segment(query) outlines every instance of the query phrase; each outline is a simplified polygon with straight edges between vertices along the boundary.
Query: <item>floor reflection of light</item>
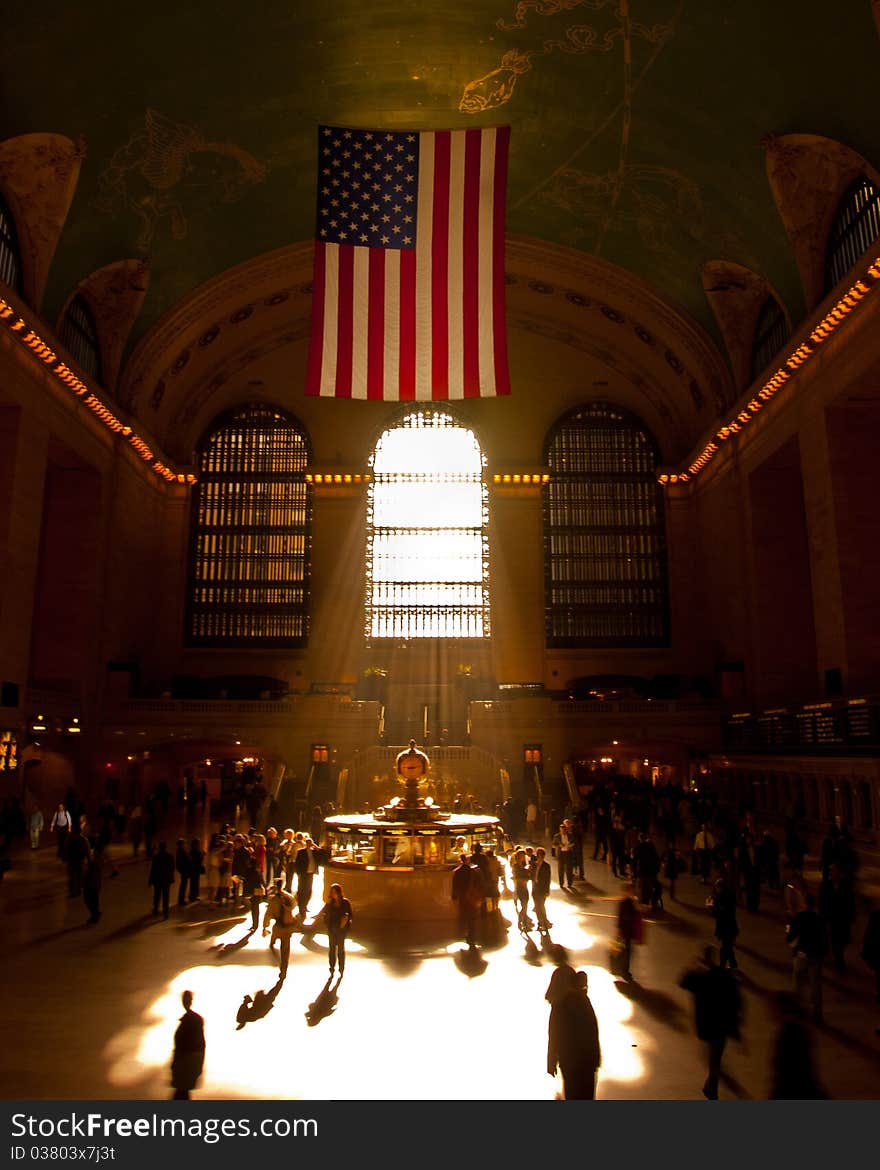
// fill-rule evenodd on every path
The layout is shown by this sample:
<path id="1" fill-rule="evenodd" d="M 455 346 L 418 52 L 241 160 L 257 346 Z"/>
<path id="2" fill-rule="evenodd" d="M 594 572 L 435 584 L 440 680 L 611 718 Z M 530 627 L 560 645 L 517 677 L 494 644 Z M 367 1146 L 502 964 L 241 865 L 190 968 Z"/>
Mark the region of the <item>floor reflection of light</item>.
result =
<path id="1" fill-rule="evenodd" d="M 194 1095 L 205 1098 L 471 1099 L 549 1099 L 558 1094 L 561 1084 L 545 1072 L 549 1007 L 543 998 L 554 966 L 539 950 L 526 957 L 524 940 L 512 926 L 505 946 L 481 951 L 480 971 L 469 971 L 457 954 L 465 949 L 461 942 L 421 953 L 409 966 L 411 956 L 378 957 L 368 944 L 348 940 L 346 975 L 338 986 L 338 1003 L 325 1004 L 314 1027 L 306 1016 L 327 981 L 326 935 L 294 935 L 288 977 L 266 1017 L 238 1028 L 236 1016 L 245 994 L 271 990 L 276 981 L 278 959 L 259 930 L 248 936 L 249 920 L 242 920 L 204 944 L 205 960 L 180 972 L 145 1010 L 142 1020 L 114 1038 L 106 1052 L 112 1085 L 133 1086 L 153 1074 L 164 1087 L 184 988 L 194 991 L 194 1009 L 205 1017 L 207 1047 L 204 1080 Z M 599 1022 L 603 1061 L 599 1079 L 600 1098 L 603 1078 L 619 1082 L 642 1078 L 651 1041 L 632 1022 L 635 1005 L 616 990 L 613 978 L 603 967 L 583 961 L 589 951 L 601 951 L 602 939 L 580 915 L 585 906 L 560 899 L 551 906 L 554 940 L 568 945 L 572 964 L 588 971 L 590 996 Z M 281 1042 L 297 1059 L 278 1062 Z M 504 917 L 516 919 L 510 902 L 502 902 Z M 398 978 L 388 978 L 396 965 Z"/>

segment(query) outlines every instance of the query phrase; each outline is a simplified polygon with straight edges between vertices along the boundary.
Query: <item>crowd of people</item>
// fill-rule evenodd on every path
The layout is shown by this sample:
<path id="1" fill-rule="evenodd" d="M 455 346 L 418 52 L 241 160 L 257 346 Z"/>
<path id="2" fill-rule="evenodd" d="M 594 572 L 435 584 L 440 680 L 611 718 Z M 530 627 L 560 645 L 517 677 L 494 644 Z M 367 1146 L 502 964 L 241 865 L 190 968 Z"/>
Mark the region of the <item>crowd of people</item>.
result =
<path id="1" fill-rule="evenodd" d="M 607 960 L 615 976 L 633 982 L 633 948 L 644 941 L 644 917 L 661 915 L 679 899 L 678 881 L 688 875 L 688 906 L 701 886 L 711 944 L 706 943 L 700 957 L 680 978 L 680 986 L 694 997 L 696 1035 L 706 1045 L 707 1071 L 703 1095 L 716 1099 L 725 1045 L 741 1036 L 742 1008 L 737 952 L 741 915 L 759 915 L 769 893 L 774 914 L 783 913 L 791 965 L 791 988 L 778 997 L 778 1034 L 773 1096 L 826 1095 L 812 1064 L 812 1040 L 807 1021 L 822 1025 L 824 966 L 830 960 L 838 976 L 846 974 L 856 918 L 859 859 L 849 830 L 838 821 L 830 826 L 816 857 L 817 876 L 806 870 L 807 846 L 793 817 L 786 822 L 782 844 L 771 828 L 758 828 L 753 815 L 661 786 L 649 790 L 611 783 L 594 790 L 589 799 L 556 817 L 554 832 L 543 830 L 530 808 L 500 807 L 503 849 L 461 843 L 448 891 L 458 915 L 458 931 L 469 952 L 502 936 L 511 923 L 503 916 L 502 898 L 512 898 L 516 927 L 529 946 L 550 956 L 558 966 L 549 990 L 548 1072 L 561 1072 L 566 1097 L 593 1098 L 601 1059 L 600 1023 L 590 1003 L 586 973 L 575 971 L 550 936 L 554 891 L 572 891 L 587 880 L 588 837 L 592 839 L 592 861 L 606 865 L 610 880 L 621 882 Z M 147 858 L 153 915 L 169 918 L 175 884 L 178 908 L 197 902 L 250 916 L 249 936 L 261 929 L 280 972 L 273 997 L 287 976 L 292 935 L 325 926 L 331 979 L 345 971 L 345 944 L 356 913 L 340 885 L 334 883 L 319 914 L 307 921 L 314 882 L 328 856 L 320 846 L 323 812 L 318 808 L 308 821 L 313 830 L 256 826 L 264 801 L 248 809 L 249 828 L 223 823 L 203 847 L 204 822 L 194 825 L 191 814 L 207 802 L 196 787 L 184 791 L 183 810 L 175 813 L 170 786 L 161 784 L 131 809 L 107 795 L 90 816 L 72 788 L 49 816 L 36 807 L 13 822 L 35 850 L 47 834 L 66 873 L 67 896 L 84 900 L 90 925 L 100 921 L 103 880 L 119 873 L 106 846 L 128 843 L 132 859 Z M 880 910 L 870 911 L 860 954 L 874 975 L 880 1003 Z M 274 1001 L 242 1005 L 245 1020 L 260 1018 Z M 186 834 L 166 840 L 172 824 Z M 187 1005 L 186 1027 L 193 1031 L 191 1005 Z"/>

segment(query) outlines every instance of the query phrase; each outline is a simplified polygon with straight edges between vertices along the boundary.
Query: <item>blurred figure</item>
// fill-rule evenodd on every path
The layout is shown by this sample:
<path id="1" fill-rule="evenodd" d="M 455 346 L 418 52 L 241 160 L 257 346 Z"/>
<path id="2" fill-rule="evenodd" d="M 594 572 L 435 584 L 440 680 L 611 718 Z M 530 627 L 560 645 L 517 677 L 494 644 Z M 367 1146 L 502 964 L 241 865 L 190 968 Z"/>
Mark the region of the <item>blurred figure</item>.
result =
<path id="1" fill-rule="evenodd" d="M 697 1037 L 707 1044 L 708 1069 L 702 1092 L 707 1099 L 718 1100 L 718 1085 L 723 1055 L 728 1038 L 740 1038 L 741 999 L 739 989 L 732 974 L 717 964 L 715 947 L 706 946 L 701 962 L 682 976 L 679 986 L 693 994 L 695 1005 L 695 1022 Z"/>
<path id="2" fill-rule="evenodd" d="M 823 1018 L 822 999 L 822 964 L 827 948 L 826 926 L 824 921 L 815 909 L 815 899 L 808 893 L 805 898 L 805 908 L 797 914 L 788 927 L 787 938 L 793 953 L 793 977 L 794 993 L 797 1000 L 802 1003 L 804 989 L 808 987 L 813 1019 L 820 1024 Z"/>
<path id="3" fill-rule="evenodd" d="M 642 917 L 634 898 L 628 895 L 624 895 L 619 904 L 618 913 L 618 937 L 621 944 L 621 977 L 632 982 L 631 961 L 632 942 L 641 943 L 643 938 L 643 930 Z"/>
<path id="4" fill-rule="evenodd" d="M 163 841 L 159 843 L 158 850 L 152 859 L 148 884 L 153 887 L 153 915 L 158 915 L 161 900 L 163 916 L 167 921 L 169 915 L 170 890 L 174 881 L 175 867 L 175 859 L 167 850 L 167 844 Z"/>
<path id="5" fill-rule="evenodd" d="M 775 1042 L 770 1099 L 797 1100 L 827 1099 L 828 1095 L 822 1086 L 815 1069 L 812 1038 L 796 998 L 787 992 L 779 992 L 776 1003 L 779 1027 Z"/>
<path id="6" fill-rule="evenodd" d="M 204 1020 L 202 1016 L 192 1011 L 193 991 L 185 990 L 182 994 L 184 1014 L 180 1019 L 174 1038 L 174 1048 L 171 1067 L 171 1085 L 175 1090 L 173 1100 L 187 1100 L 201 1078 L 204 1064 L 205 1051 Z"/>
<path id="7" fill-rule="evenodd" d="M 39 848 L 40 836 L 45 823 L 43 814 L 39 807 L 35 807 L 30 814 L 28 822 L 31 849 L 35 850 Z"/>
<path id="8" fill-rule="evenodd" d="M 836 970 L 840 973 L 845 972 L 845 948 L 850 942 L 852 926 L 855 916 L 855 901 L 852 882 L 848 874 L 842 873 L 837 863 L 833 862 L 829 867 L 828 876 L 821 883 L 819 895 L 819 908 L 828 925 L 831 947 Z"/>
<path id="9" fill-rule="evenodd" d="M 562 1073 L 564 1100 L 591 1100 L 595 1098 L 597 1068 L 601 1066 L 601 1052 L 596 1015 L 588 996 L 588 978 L 585 971 L 577 971 L 572 976 L 569 989 L 552 1003 L 548 1027 L 548 1046 L 547 1071 L 554 1077 L 558 1068 Z"/>
<path id="10" fill-rule="evenodd" d="M 736 911 L 736 896 L 727 882 L 720 878 L 715 882 L 711 905 L 715 923 L 715 937 L 719 940 L 721 967 L 728 966 L 735 969 L 738 965 L 735 957 L 734 946 L 739 932 Z"/>
<path id="11" fill-rule="evenodd" d="M 279 980 L 285 981 L 289 963 L 291 939 L 295 923 L 294 912 L 295 903 L 292 895 L 283 889 L 283 880 L 276 877 L 274 885 L 268 893 L 262 933 L 264 937 L 269 933 L 269 923 L 273 922 L 272 932 L 270 940 L 270 951 L 277 940 L 280 944 L 280 959 Z"/>

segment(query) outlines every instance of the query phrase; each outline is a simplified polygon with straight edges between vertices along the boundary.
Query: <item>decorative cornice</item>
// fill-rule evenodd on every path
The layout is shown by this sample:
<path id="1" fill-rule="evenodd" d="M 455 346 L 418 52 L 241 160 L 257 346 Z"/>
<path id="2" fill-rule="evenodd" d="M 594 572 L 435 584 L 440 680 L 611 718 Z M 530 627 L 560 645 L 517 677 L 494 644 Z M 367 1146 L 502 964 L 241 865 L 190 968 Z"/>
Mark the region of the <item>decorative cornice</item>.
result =
<path id="1" fill-rule="evenodd" d="M 715 457 L 724 444 L 745 430 L 768 403 L 795 378 L 802 367 L 813 360 L 853 312 L 861 310 L 866 298 L 877 299 L 880 282 L 880 249 L 876 245 L 829 297 L 811 321 L 806 322 L 781 353 L 785 355 L 771 377 L 758 388 L 752 387 L 740 400 L 734 414 L 690 456 L 686 467 L 676 471 L 663 470 L 657 477 L 662 485 L 692 482 Z"/>

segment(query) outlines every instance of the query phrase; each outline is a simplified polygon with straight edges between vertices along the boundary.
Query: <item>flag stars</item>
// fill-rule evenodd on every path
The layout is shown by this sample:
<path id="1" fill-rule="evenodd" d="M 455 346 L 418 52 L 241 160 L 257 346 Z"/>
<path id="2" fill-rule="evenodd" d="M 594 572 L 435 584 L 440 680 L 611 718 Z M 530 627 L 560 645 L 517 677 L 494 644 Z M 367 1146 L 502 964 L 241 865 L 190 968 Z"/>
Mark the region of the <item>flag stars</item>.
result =
<path id="1" fill-rule="evenodd" d="M 409 246 L 412 242 L 412 238 L 409 236 L 405 236 L 404 235 L 403 240 L 404 245 Z"/>
<path id="2" fill-rule="evenodd" d="M 392 228 L 392 232 L 398 234 L 402 231 L 401 230 L 400 226 L 395 224 Z"/>
<path id="3" fill-rule="evenodd" d="M 390 241 L 390 237 L 386 236 L 388 235 L 384 235 L 380 237 L 382 245 L 387 245 Z"/>
<path id="4" fill-rule="evenodd" d="M 358 237 L 362 243 L 367 243 L 369 238 L 366 233 L 361 233 Z"/>
<path id="5" fill-rule="evenodd" d="M 413 201 L 414 197 L 412 194 L 408 194 L 404 196 L 405 202 L 410 203 Z"/>
<path id="6" fill-rule="evenodd" d="M 402 209 L 401 205 L 397 204 L 393 205 L 393 210 L 395 214 L 400 214 L 400 213 Z"/>
<path id="7" fill-rule="evenodd" d="M 344 138 L 349 139 L 352 137 L 352 131 L 350 130 L 345 130 L 344 133 Z"/>

